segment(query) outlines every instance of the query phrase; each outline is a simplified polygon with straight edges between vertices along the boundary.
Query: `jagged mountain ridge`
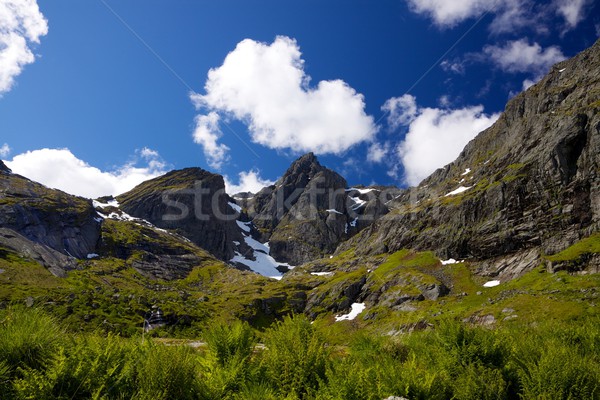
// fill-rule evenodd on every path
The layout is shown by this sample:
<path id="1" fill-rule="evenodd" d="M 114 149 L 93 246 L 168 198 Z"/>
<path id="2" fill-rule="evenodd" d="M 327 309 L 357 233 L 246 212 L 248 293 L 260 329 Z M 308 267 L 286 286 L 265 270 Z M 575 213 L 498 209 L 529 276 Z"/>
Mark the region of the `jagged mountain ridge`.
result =
<path id="1" fill-rule="evenodd" d="M 499 120 L 469 143 L 456 161 L 432 174 L 417 187 L 407 190 L 389 206 L 395 210 L 340 247 L 339 252 L 354 246 L 364 253 L 393 252 L 407 247 L 422 250 L 434 250 L 440 257 L 479 260 L 484 273 L 511 278 L 539 265 L 542 255 L 554 254 L 599 230 L 600 223 L 600 41 L 572 59 L 559 63 L 537 84 L 509 101 Z M 598 256 L 587 262 L 600 266 Z"/>
<path id="2" fill-rule="evenodd" d="M 365 196 L 368 191 L 381 191 L 377 189 L 357 190 L 348 190 L 346 180 L 339 174 L 321 165 L 313 153 L 309 153 L 296 160 L 279 180 L 273 185 L 262 190 L 250 199 L 243 199 L 241 203 L 247 208 L 250 217 L 257 228 L 259 237 L 263 241 L 269 241 L 272 255 L 278 260 L 298 265 L 332 253 L 342 241 L 347 239 L 376 219 L 390 211 L 378 196 Z"/>

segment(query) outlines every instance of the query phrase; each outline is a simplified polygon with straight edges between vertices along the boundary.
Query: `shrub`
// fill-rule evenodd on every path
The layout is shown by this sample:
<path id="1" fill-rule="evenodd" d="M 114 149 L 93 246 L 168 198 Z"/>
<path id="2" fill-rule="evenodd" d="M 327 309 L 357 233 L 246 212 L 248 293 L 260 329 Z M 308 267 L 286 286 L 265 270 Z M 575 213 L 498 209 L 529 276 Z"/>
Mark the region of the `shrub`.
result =
<path id="1" fill-rule="evenodd" d="M 135 359 L 135 348 L 125 341 L 115 336 L 104 338 L 92 335 L 86 335 L 75 339 L 69 346 L 59 348 L 57 352 L 42 370 L 29 368 L 21 369 L 22 377 L 14 382 L 15 391 L 18 397 L 30 399 L 114 398 L 133 394 L 133 363 Z"/>
<path id="2" fill-rule="evenodd" d="M 291 398 L 302 398 L 309 393 L 314 392 L 325 377 L 325 373 L 329 356 L 329 352 L 322 337 L 313 327 L 305 316 L 296 316 L 294 317 L 286 317 L 272 328 L 265 332 L 265 344 L 267 348 L 263 355 L 262 363 L 267 379 L 275 385 L 281 395 L 289 396 Z"/>
<path id="3" fill-rule="evenodd" d="M 176 399 L 195 399 L 199 397 L 198 367 L 198 359 L 194 349 L 184 346 L 167 346 L 149 342 L 142 347 L 142 352 L 138 355 L 139 361 L 136 367 L 136 399 L 157 399 L 161 400 Z"/>
<path id="4" fill-rule="evenodd" d="M 65 338 L 64 332 L 58 325 L 54 319 L 39 309 L 28 309 L 21 307 L 12 307 L 0 312 L 0 357 L 12 371 L 16 372 L 18 368 L 41 368 L 48 359 L 54 354 Z"/>

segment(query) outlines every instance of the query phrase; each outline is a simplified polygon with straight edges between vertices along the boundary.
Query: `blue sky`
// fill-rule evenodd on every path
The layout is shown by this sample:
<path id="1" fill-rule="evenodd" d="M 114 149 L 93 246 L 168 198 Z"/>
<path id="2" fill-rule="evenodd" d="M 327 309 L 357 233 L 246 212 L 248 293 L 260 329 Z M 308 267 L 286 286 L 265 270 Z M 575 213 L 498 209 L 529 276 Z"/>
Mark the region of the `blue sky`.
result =
<path id="1" fill-rule="evenodd" d="M 415 184 L 436 168 L 450 162 L 476 133 L 493 123 L 509 98 L 540 78 L 557 61 L 572 56 L 595 42 L 600 31 L 600 5 L 591 0 L 516 1 L 468 0 L 292 1 L 88 0 L 2 0 L 0 11 L 0 155 L 14 171 L 53 187 L 91 197 L 124 191 L 143 180 L 174 168 L 197 166 L 226 175 L 231 190 L 257 187 L 278 178 L 298 155 L 314 150 L 323 164 L 342 173 L 350 184 Z"/>

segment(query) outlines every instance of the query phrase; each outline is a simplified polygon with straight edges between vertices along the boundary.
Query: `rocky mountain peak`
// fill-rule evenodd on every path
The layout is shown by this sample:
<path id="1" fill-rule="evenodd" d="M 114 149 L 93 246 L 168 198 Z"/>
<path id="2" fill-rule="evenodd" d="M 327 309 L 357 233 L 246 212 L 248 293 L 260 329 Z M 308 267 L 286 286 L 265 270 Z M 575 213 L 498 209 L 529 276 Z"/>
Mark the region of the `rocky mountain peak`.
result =
<path id="1" fill-rule="evenodd" d="M 0 159 L 0 172 L 5 173 L 10 173 L 12 172 Z"/>
<path id="2" fill-rule="evenodd" d="M 199 168 L 188 168 L 172 171 L 164 175 L 142 183 L 132 190 L 117 197 L 121 210 L 134 217 L 146 220 L 159 228 L 173 230 L 223 260 L 228 260 L 234 255 L 233 241 L 242 241 L 241 233 L 236 223 L 236 211 L 229 205 L 233 200 L 225 192 L 224 178 L 220 175 L 211 173 Z"/>

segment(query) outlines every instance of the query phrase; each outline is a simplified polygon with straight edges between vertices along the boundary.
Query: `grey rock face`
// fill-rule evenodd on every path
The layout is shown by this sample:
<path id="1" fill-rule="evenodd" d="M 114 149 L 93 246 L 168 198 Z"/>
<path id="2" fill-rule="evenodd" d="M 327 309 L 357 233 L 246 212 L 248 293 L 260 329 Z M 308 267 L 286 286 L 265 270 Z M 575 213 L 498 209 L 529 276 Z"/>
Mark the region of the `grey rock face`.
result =
<path id="1" fill-rule="evenodd" d="M 0 228 L 0 246 L 14 251 L 19 254 L 36 262 L 48 269 L 54 275 L 58 277 L 65 277 L 68 271 L 76 268 L 77 264 L 76 260 L 46 246 L 32 241 L 10 229 L 4 228 Z"/>
<path id="2" fill-rule="evenodd" d="M 243 242 L 240 230 L 235 221 L 238 214 L 227 204 L 234 201 L 225 192 L 223 177 L 197 168 L 189 168 L 184 170 L 172 171 L 163 176 L 144 182 L 129 192 L 117 197 L 123 211 L 135 217 L 145 219 L 160 228 L 173 230 L 222 260 L 229 260 L 234 256 L 233 241 Z"/>
<path id="3" fill-rule="evenodd" d="M 295 161 L 276 184 L 261 191 L 253 197 L 242 201 L 258 231 L 261 241 L 269 241 L 272 256 L 281 261 L 296 265 L 319 258 L 334 251 L 340 242 L 348 238 L 387 212 L 385 204 L 376 196 L 367 199 L 356 190 L 350 191 L 346 190 L 347 182 L 342 176 L 322 166 L 313 153 L 308 153 Z"/>
<path id="4" fill-rule="evenodd" d="M 432 174 L 417 187 L 408 190 L 387 206 L 393 210 L 348 242 L 341 245 L 339 251 L 354 247 L 369 253 L 375 253 L 385 247 L 389 252 L 405 248 L 434 251 L 442 258 L 487 260 L 514 254 L 516 264 L 505 268 L 500 261 L 486 267 L 490 271 L 495 268 L 503 268 L 498 273 L 515 276 L 536 265 L 540 253 L 553 254 L 598 230 L 600 225 L 600 41 L 574 58 L 555 65 L 547 76 L 537 84 L 509 101 L 505 111 L 494 125 L 480 134 L 468 144 L 457 160 Z M 460 186 L 469 187 L 465 192 L 455 195 L 447 195 Z"/>
<path id="5" fill-rule="evenodd" d="M 44 245 L 61 253 L 78 258 L 84 258 L 89 254 L 95 252 L 100 235 L 100 223 L 91 201 L 56 190 L 51 189 L 5 170 L 0 176 L 0 227 L 12 229 L 32 241 Z"/>
<path id="6" fill-rule="evenodd" d="M 0 159 L 0 173 L 3 173 L 7 174 L 11 173 L 11 171 Z"/>

